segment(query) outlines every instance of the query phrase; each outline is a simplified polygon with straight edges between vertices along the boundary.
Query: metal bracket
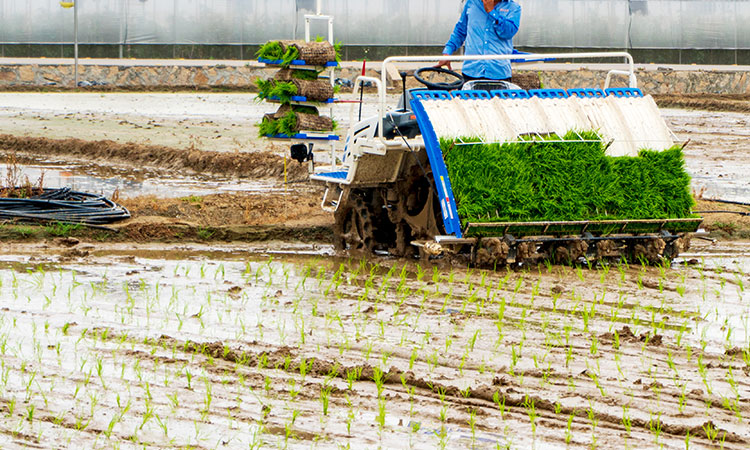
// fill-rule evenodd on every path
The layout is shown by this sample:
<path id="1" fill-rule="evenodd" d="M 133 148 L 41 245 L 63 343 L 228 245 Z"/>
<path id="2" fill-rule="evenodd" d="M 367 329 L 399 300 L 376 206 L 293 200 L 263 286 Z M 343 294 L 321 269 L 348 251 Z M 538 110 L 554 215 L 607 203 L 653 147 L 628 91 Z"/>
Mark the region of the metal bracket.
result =
<path id="1" fill-rule="evenodd" d="M 326 203 L 328 201 L 328 197 L 330 189 L 331 188 L 327 187 L 324 194 L 323 199 L 321 203 L 321 207 L 324 211 L 329 212 L 335 213 L 338 209 L 341 203 L 341 201 L 344 191 L 343 189 L 340 189 L 338 200 L 329 202 L 333 205 L 333 207 L 327 206 Z"/>

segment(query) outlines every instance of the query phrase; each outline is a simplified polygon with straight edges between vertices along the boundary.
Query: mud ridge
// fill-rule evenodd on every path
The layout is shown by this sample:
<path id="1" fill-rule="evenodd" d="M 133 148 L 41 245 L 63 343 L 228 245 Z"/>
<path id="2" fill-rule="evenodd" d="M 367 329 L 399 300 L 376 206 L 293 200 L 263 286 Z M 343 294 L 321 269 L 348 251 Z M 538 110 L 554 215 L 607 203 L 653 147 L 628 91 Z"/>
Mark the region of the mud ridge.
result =
<path id="1" fill-rule="evenodd" d="M 125 225 L 120 230 L 120 241 L 139 241 L 179 242 L 187 240 L 196 242 L 207 241 L 215 242 L 219 241 L 228 242 L 260 242 L 276 240 L 307 242 L 314 242 L 329 241 L 332 237 L 332 228 L 323 226 L 298 227 L 282 226 L 245 226 L 205 227 L 175 224 L 161 224 L 146 223 Z M 115 237 L 109 241 L 118 241 L 117 237 Z"/>
<path id="2" fill-rule="evenodd" d="M 503 398 L 507 407 L 524 408 L 531 402 L 537 411 L 544 411 L 552 415 L 575 415 L 582 412 L 575 408 L 558 405 L 544 398 L 523 393 L 512 392 L 512 387 L 504 391 L 494 386 L 484 384 L 461 391 L 458 387 L 420 378 L 410 371 L 402 371 L 392 366 L 389 370 L 378 373 L 384 384 L 416 388 L 452 398 L 455 403 L 471 407 L 476 400 L 494 405 L 496 398 Z M 296 349 L 286 346 L 273 350 L 257 352 L 232 348 L 220 341 L 201 343 L 188 340 L 182 341 L 163 335 L 156 339 L 146 338 L 138 343 L 166 348 L 177 348 L 189 353 L 200 354 L 216 359 L 247 366 L 256 366 L 262 359 L 266 367 L 293 372 L 300 371 Z M 710 439 L 706 429 L 713 430 L 719 438 L 726 442 L 743 444 L 747 442 L 743 437 L 719 427 L 711 421 L 695 426 L 667 423 L 659 419 L 646 420 L 632 417 L 632 427 L 647 430 L 655 427 L 661 429 L 663 433 L 679 437 L 689 433 L 694 438 Z M 310 358 L 306 373 L 320 377 L 347 379 L 347 373 L 356 372 L 358 382 L 374 380 L 376 376 L 376 367 L 366 364 L 347 366 L 334 362 Z M 621 427 L 621 418 L 613 415 L 597 412 L 593 414 L 599 421 L 610 424 L 613 428 Z M 97 339 L 121 339 L 121 335 L 106 328 L 98 328 L 91 332 Z"/>
<path id="3" fill-rule="evenodd" d="M 255 84 L 245 85 L 225 85 L 138 85 L 134 86 L 122 85 L 107 85 L 85 86 L 73 87 L 75 86 L 51 85 L 47 86 L 33 85 L 0 85 L 0 92 L 39 92 L 43 93 L 66 92 L 92 92 L 113 93 L 132 92 L 185 93 L 208 92 L 212 93 L 231 92 L 236 92 L 257 93 L 258 89 Z"/>
<path id="4" fill-rule="evenodd" d="M 661 108 L 678 108 L 695 109 L 709 111 L 744 112 L 750 112 L 750 94 L 740 94 L 736 95 L 726 94 L 654 94 L 653 96 L 657 104 Z"/>
<path id="5" fill-rule="evenodd" d="M 212 173 L 257 178 L 280 178 L 284 176 L 284 158 L 268 152 L 221 153 L 193 148 L 181 149 L 162 146 L 130 143 L 122 144 L 107 140 L 95 141 L 86 141 L 78 139 L 63 139 L 57 140 L 40 137 L 22 137 L 4 134 L 0 138 L 0 148 L 15 152 L 51 156 L 66 156 L 88 160 L 109 161 L 132 166 L 150 167 L 159 169 L 190 170 L 199 173 Z M 295 180 L 307 179 L 307 167 L 300 164 L 287 164 L 287 178 Z"/>
<path id="6" fill-rule="evenodd" d="M 241 242 L 292 241 L 309 243 L 326 242 L 332 240 L 332 230 L 330 226 L 318 225 L 304 226 L 264 225 L 206 226 L 176 223 L 134 222 L 120 225 L 115 228 L 80 228 L 70 231 L 68 237 L 78 239 L 80 243 L 87 244 L 88 250 L 92 249 L 91 245 L 100 242 L 159 242 L 164 243 L 187 242 Z M 21 225 L 5 225 L 0 228 L 0 239 L 6 242 L 28 242 L 44 240 L 55 243 L 61 254 L 67 258 L 85 257 L 90 254 L 87 250 L 75 248 L 72 249 L 53 241 L 59 237 L 52 232 L 50 226 L 33 227 Z"/>
<path id="7" fill-rule="evenodd" d="M 504 399 L 506 406 L 524 408 L 531 401 L 536 409 L 557 415 L 555 403 L 543 398 L 526 394 L 510 395 L 510 388 L 505 392 L 492 386 L 483 385 L 463 391 L 457 387 L 419 378 L 411 371 L 404 372 L 392 366 L 388 371 L 381 374 L 384 384 L 410 386 L 451 397 L 459 404 L 466 404 L 475 399 L 494 404 L 496 395 Z M 633 417 L 632 422 L 633 427 L 649 430 L 653 427 L 658 427 L 665 433 L 677 436 L 683 436 L 689 431 L 691 436 L 699 438 L 709 439 L 706 429 L 709 425 L 725 442 L 736 443 L 746 443 L 742 437 L 731 432 L 724 430 L 709 422 L 699 426 L 690 427 L 682 424 L 669 424 L 659 420 L 649 421 Z M 355 371 L 360 373 L 358 381 L 373 380 L 375 376 L 375 368 L 367 364 L 351 366 L 343 366 L 337 363 L 315 359 L 308 373 L 320 376 L 338 377 L 345 380 L 348 372 Z M 241 352 L 242 359 L 238 359 L 238 353 L 219 342 L 198 345 L 187 341 L 184 348 L 201 349 L 217 359 L 224 359 L 236 363 L 248 358 L 257 363 L 259 356 Z M 283 367 L 285 362 L 291 357 L 292 347 L 284 347 L 272 352 L 265 352 L 269 366 L 277 368 Z M 616 427 L 620 427 L 621 417 L 595 412 L 595 418 Z M 562 406 L 559 413 L 566 415 L 579 413 L 575 408 Z M 175 340 L 163 335 L 159 341 L 166 339 L 171 343 Z"/>

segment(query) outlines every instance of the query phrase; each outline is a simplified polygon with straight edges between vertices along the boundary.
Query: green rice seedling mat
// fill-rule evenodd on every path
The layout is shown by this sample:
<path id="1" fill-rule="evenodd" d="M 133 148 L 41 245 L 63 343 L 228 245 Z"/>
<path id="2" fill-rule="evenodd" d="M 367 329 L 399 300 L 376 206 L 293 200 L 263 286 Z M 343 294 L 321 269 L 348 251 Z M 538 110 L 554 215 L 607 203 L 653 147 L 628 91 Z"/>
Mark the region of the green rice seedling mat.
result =
<path id="1" fill-rule="evenodd" d="M 685 170 L 682 149 L 676 146 L 660 152 L 644 149 L 635 157 L 612 157 L 605 154 L 605 146 L 594 132 L 570 133 L 561 138 L 554 135 L 543 141 L 496 144 L 479 143 L 464 145 L 451 140 L 441 140 L 441 146 L 462 225 L 489 223 L 501 225 L 510 223 L 517 232 L 527 228 L 525 236 L 544 229 L 551 234 L 580 233 L 582 226 L 574 222 L 601 222 L 584 231 L 598 233 L 659 231 L 663 219 L 693 218 L 691 212 L 694 202 L 689 188 L 690 177 Z M 678 222 L 674 225 L 694 232 L 696 221 Z M 622 225 L 608 222 L 634 221 L 626 231 L 621 231 Z M 527 222 L 545 222 L 537 227 Z M 485 227 L 481 234 L 485 234 L 491 228 Z M 570 222 L 552 225 L 548 222 Z"/>

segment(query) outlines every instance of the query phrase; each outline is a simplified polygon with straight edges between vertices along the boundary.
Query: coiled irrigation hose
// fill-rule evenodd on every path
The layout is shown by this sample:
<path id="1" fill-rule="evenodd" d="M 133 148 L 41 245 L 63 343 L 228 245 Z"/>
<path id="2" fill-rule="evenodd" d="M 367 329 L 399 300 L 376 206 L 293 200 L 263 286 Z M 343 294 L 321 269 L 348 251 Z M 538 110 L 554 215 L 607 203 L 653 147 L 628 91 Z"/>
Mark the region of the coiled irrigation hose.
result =
<path id="1" fill-rule="evenodd" d="M 750 212 L 731 211 L 725 210 L 711 210 L 707 211 L 691 211 L 692 213 L 699 214 L 732 214 L 744 216 L 750 216 Z"/>
<path id="2" fill-rule="evenodd" d="M 94 226 L 111 223 L 130 218 L 130 213 L 126 208 L 100 195 L 75 191 L 68 187 L 57 189 L 43 189 L 41 194 L 25 198 L 0 197 L 0 219 L 11 220 L 22 222 L 56 222 Z M 23 192 L 25 188 L 13 188 L 17 192 Z"/>

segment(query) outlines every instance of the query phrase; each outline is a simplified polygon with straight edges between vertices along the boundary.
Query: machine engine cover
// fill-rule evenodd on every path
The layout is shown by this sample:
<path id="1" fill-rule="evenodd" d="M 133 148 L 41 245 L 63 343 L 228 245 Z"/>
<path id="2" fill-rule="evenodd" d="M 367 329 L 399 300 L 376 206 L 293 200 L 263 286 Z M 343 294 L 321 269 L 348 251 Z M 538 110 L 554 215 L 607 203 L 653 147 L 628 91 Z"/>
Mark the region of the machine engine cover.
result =
<path id="1" fill-rule="evenodd" d="M 393 139 L 402 135 L 406 138 L 413 138 L 422 134 L 421 133 L 414 113 L 410 111 L 397 111 L 386 114 L 383 123 L 384 128 L 383 133 L 385 139 Z M 398 127 L 398 133 L 396 130 Z"/>

